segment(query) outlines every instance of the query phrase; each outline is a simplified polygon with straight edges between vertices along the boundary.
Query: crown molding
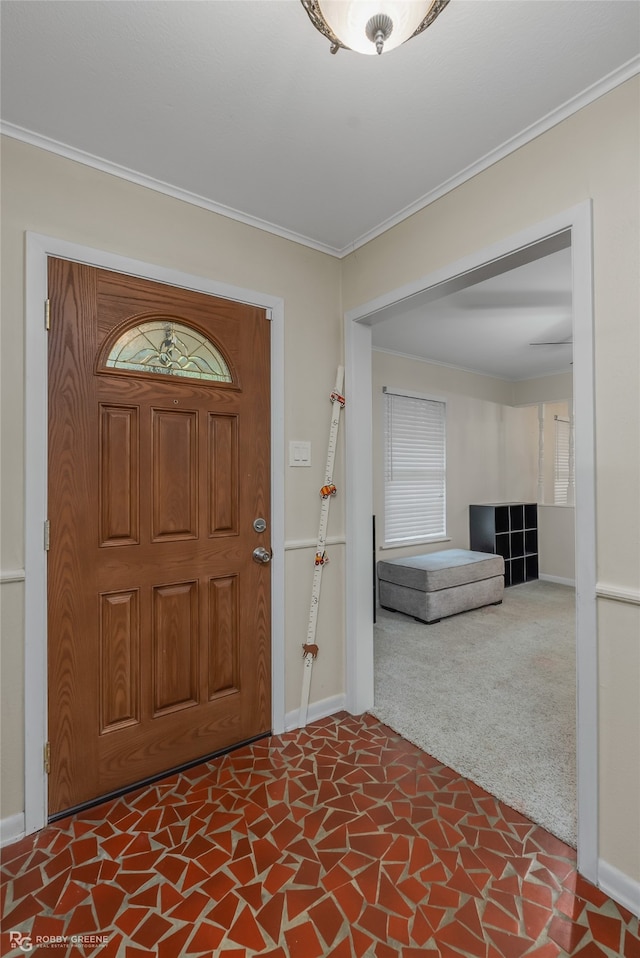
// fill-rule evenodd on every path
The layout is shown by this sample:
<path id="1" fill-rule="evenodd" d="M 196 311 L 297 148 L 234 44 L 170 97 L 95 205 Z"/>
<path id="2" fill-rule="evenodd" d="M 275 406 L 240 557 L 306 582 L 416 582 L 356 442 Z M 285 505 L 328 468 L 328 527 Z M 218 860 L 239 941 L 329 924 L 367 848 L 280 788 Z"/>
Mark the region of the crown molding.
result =
<path id="1" fill-rule="evenodd" d="M 360 237 L 338 252 L 341 259 L 389 230 L 512 153 L 633 77 L 640 73 L 640 56 L 636 56 L 605 77 L 502 144 L 437 187 Z"/>
<path id="2" fill-rule="evenodd" d="M 480 371 L 478 369 L 445 362 L 395 350 L 385 347 L 376 346 L 372 345 L 372 352 L 382 353 L 394 356 L 399 358 L 441 367 L 468 374 L 485 379 L 489 379 L 497 382 L 511 385 L 556 375 L 563 375 L 556 373 L 544 373 L 539 376 L 530 377 L 523 379 L 506 378 Z"/>
<path id="3" fill-rule="evenodd" d="M 136 171 L 12 124 L 0 121 L 0 133 L 31 145 L 217 214 L 326 254 L 342 259 L 429 205 L 588 105 L 640 73 L 640 56 L 636 56 L 608 75 L 545 116 L 412 203 L 342 248 L 337 248 L 215 202 L 207 198 L 140 173 Z"/>
<path id="4" fill-rule="evenodd" d="M 78 149 L 10 123 L 0 121 L 0 134 L 20 141 L 62 157 L 155 191 L 244 224 L 270 233 L 284 239 L 336 257 L 340 255 L 340 250 L 269 222 L 215 202 L 205 197 L 180 188 Z"/>

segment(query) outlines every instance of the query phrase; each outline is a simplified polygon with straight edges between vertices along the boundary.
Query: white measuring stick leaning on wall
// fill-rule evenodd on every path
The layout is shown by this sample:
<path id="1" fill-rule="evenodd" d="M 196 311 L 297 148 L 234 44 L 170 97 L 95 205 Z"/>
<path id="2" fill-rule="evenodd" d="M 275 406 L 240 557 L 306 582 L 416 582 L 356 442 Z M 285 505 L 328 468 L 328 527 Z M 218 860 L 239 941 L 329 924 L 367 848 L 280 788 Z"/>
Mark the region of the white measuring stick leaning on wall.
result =
<path id="1" fill-rule="evenodd" d="M 335 386 L 331 394 L 332 412 L 324 483 L 320 491 L 321 501 L 320 521 L 315 555 L 308 628 L 306 642 L 303 646 L 304 667 L 299 720 L 299 727 L 306 726 L 313 663 L 318 653 L 316 638 L 317 620 L 323 568 L 328 562 L 326 551 L 326 538 L 331 499 L 336 495 L 337 490 L 333 480 L 333 473 L 340 417 L 345 401 L 342 393 L 344 377 L 344 367 L 340 366 L 337 371 Z"/>

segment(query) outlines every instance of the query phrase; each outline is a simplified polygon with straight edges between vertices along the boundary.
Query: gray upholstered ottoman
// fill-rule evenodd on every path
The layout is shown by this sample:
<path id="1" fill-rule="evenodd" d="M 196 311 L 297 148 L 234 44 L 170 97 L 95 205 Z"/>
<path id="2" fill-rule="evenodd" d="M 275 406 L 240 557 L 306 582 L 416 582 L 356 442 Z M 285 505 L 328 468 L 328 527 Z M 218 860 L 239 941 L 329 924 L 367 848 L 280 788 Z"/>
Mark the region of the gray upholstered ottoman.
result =
<path id="1" fill-rule="evenodd" d="M 440 552 L 377 562 L 380 605 L 385 609 L 401 612 L 428 623 L 462 612 L 502 602 L 504 587 L 504 560 L 502 556 L 459 549 L 448 549 Z"/>

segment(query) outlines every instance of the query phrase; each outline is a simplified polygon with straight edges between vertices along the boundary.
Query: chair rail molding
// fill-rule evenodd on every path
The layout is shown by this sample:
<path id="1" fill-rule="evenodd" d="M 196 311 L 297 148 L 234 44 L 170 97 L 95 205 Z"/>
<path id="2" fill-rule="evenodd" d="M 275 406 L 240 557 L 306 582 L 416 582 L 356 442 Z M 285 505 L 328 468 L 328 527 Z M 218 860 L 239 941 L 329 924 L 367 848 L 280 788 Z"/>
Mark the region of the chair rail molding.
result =
<path id="1" fill-rule="evenodd" d="M 633 589 L 612 584 L 598 582 L 596 585 L 596 597 L 602 598 L 633 605 L 640 606 L 640 589 Z"/>
<path id="2" fill-rule="evenodd" d="M 285 541 L 284 548 L 285 552 L 298 550 L 313 549 L 317 549 L 317 539 L 305 539 L 303 540 L 289 540 Z M 326 546 L 342 546 L 346 544 L 346 538 L 343 536 L 334 536 L 326 538 Z"/>
<path id="3" fill-rule="evenodd" d="M 15 569 L 13 570 L 0 570 L 0 584 L 4 584 L 22 582 L 25 580 L 25 569 Z"/>

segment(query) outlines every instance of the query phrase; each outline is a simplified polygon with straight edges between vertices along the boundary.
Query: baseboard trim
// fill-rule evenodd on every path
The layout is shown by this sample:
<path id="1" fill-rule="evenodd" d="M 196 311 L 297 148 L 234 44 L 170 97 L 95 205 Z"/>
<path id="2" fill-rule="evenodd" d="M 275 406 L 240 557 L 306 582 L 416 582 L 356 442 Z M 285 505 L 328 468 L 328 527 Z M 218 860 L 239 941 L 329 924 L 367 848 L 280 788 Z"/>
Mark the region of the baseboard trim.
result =
<path id="1" fill-rule="evenodd" d="M 25 814 L 21 812 L 0 820 L 0 848 L 14 843 L 25 837 Z"/>
<path id="2" fill-rule="evenodd" d="M 342 693 L 310 704 L 308 708 L 307 717 L 307 724 L 329 716 L 346 709 L 346 695 Z M 285 714 L 285 731 L 291 731 L 300 727 L 299 717 L 301 709 L 297 708 Z"/>
<path id="3" fill-rule="evenodd" d="M 633 879 L 610 864 L 600 859 L 598 863 L 598 887 L 606 894 L 635 915 L 640 918 L 640 882 Z"/>
<path id="4" fill-rule="evenodd" d="M 574 579 L 559 577 L 540 573 L 538 577 L 541 580 L 568 586 L 575 588 L 576 583 Z"/>

